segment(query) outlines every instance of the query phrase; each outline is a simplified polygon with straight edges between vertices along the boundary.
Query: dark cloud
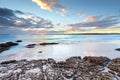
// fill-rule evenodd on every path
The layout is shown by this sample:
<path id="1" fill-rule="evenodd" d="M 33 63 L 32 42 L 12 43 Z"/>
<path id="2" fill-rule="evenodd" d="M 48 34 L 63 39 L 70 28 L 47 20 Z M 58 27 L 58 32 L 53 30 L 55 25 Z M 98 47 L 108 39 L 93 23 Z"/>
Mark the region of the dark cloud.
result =
<path id="1" fill-rule="evenodd" d="M 93 21 L 87 21 L 80 23 L 70 24 L 67 26 L 76 27 L 81 27 L 79 28 L 84 27 L 82 28 L 86 27 L 90 27 L 103 28 L 111 27 L 119 23 L 119 21 L 118 16 L 114 16 L 102 17 L 103 16 L 99 17 L 101 16 L 97 17 L 95 16 L 94 18 L 93 16 L 91 20 Z"/>
<path id="2" fill-rule="evenodd" d="M 22 11 L 16 10 L 15 13 L 22 14 L 24 14 Z"/>
<path id="3" fill-rule="evenodd" d="M 0 15 L 0 26 L 14 26 L 14 22 L 13 21 L 6 18 L 7 17 L 1 17 Z"/>
<path id="4" fill-rule="evenodd" d="M 0 16 L 7 17 L 15 17 L 14 11 L 6 8 L 0 8 Z"/>
<path id="5" fill-rule="evenodd" d="M 43 19 L 45 18 L 38 17 L 34 15 L 22 12 L 22 11 L 17 10 L 13 10 L 5 8 L 0 8 L 0 26 L 9 27 L 26 28 L 30 27 L 41 28 L 41 27 L 48 28 L 52 28 L 53 26 L 52 22 L 49 20 Z"/>

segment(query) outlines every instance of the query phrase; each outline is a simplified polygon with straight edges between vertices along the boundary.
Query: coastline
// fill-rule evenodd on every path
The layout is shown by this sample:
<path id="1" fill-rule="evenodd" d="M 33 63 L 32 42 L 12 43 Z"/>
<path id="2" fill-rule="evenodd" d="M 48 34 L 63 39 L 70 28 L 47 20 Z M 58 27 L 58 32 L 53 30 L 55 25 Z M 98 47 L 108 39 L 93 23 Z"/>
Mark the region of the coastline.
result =
<path id="1" fill-rule="evenodd" d="M 0 62 L 3 61 L 15 59 L 16 60 L 26 59 L 28 60 L 39 59 L 43 59 L 52 58 L 56 60 L 56 61 L 65 60 L 65 59 L 70 57 L 73 56 L 81 56 L 82 58 L 86 56 L 105 56 L 111 59 L 116 58 L 119 56 L 120 56 L 119 51 L 117 51 L 114 49 L 120 48 L 120 44 L 119 46 L 120 41 L 111 41 L 107 42 L 87 42 L 71 43 L 66 43 L 62 44 L 62 43 L 55 45 L 49 45 L 43 46 L 36 44 L 34 48 L 27 48 L 26 49 L 25 44 L 20 45 L 20 48 L 19 45 L 11 48 L 10 50 L 5 51 L 1 53 L 0 54 Z M 38 52 L 43 51 L 40 53 Z"/>
<path id="2" fill-rule="evenodd" d="M 57 62 L 55 60 L 51 58 L 47 59 L 31 60 L 30 61 L 23 59 L 25 60 L 18 60 L 20 61 L 13 60 L 2 62 L 0 66 L 0 79 L 7 80 L 5 79 L 9 79 L 14 80 L 12 79 L 20 80 L 24 80 L 22 79 L 28 80 L 26 79 L 35 80 L 92 80 L 90 79 L 99 80 L 99 79 L 106 80 L 119 80 L 120 78 L 120 58 L 110 59 L 106 57 L 95 57 L 87 56 L 83 58 L 82 58 L 79 56 L 74 56 L 76 57 L 71 57 L 66 59 L 65 61 L 61 61 Z"/>
<path id="3" fill-rule="evenodd" d="M 31 43 L 20 42 L 15 48 L 13 44 L 13 48 L 12 45 L 8 46 L 8 44 L 9 43 L 11 44 L 11 42 L 8 42 L 4 43 L 7 44 L 7 47 L 10 47 L 10 49 L 2 52 L 0 55 L 0 79 L 5 80 L 9 79 L 14 80 L 14 79 L 19 80 L 65 80 L 92 80 L 90 79 L 97 80 L 119 80 L 120 78 L 120 64 L 119 51 L 117 51 L 115 50 L 120 48 L 119 44 L 120 42 L 119 40 L 113 40 L 115 41 L 110 40 L 112 41 L 98 41 L 100 42 L 94 41 L 84 42 L 64 43 L 58 43 L 52 42 L 46 43 L 41 43 L 35 42 L 37 43 L 29 42 Z"/>

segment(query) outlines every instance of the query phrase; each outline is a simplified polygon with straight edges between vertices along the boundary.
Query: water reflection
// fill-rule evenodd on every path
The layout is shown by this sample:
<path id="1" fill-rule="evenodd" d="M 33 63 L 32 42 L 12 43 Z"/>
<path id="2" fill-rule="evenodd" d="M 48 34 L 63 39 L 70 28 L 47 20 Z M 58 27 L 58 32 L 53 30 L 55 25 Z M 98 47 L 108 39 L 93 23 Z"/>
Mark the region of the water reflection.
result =
<path id="1" fill-rule="evenodd" d="M 24 41 L 18 45 L 19 46 L 14 47 L 7 51 L 4 51 L 4 52 L 0 54 L 0 61 L 4 60 L 17 59 L 36 59 L 53 58 L 59 60 L 63 59 L 63 60 L 69 57 L 74 56 L 82 56 L 80 57 L 89 56 L 106 56 L 110 58 L 115 58 L 120 56 L 120 52 L 113 50 L 120 47 L 120 37 L 118 36 L 105 36 L 107 35 L 99 36 L 91 35 L 87 36 L 81 35 L 23 35 L 12 36 L 6 37 L 9 35 L 5 35 L 7 36 L 2 37 L 1 41 L 7 41 L 8 39 L 15 41 L 20 39 Z M 28 49 L 30 48 L 25 48 L 25 44 L 26 45 L 30 43 L 34 43 L 39 44 L 41 42 L 58 42 L 61 44 L 57 45 L 42 46 L 38 45 L 34 47 L 36 48 Z M 42 53 L 39 53 L 39 51 L 42 51 Z M 110 40 L 113 39 L 115 40 Z"/>

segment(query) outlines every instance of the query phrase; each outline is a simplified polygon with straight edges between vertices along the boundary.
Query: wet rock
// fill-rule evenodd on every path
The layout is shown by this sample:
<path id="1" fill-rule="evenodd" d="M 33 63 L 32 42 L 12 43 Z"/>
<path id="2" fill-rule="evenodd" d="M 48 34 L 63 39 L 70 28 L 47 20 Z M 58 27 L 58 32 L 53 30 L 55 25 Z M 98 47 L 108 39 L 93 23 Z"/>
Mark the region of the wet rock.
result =
<path id="1" fill-rule="evenodd" d="M 64 69 L 62 70 L 62 74 L 65 78 L 69 79 L 72 78 L 74 74 L 74 70 L 72 69 Z"/>
<path id="2" fill-rule="evenodd" d="M 11 61 L 7 61 L 1 62 L 1 65 L 5 64 L 16 63 L 18 61 L 14 60 L 9 60 Z"/>
<path id="3" fill-rule="evenodd" d="M 96 61 L 94 62 L 88 59 L 82 59 L 79 57 L 71 57 L 67 59 L 65 60 L 67 61 L 63 61 L 57 62 L 53 59 L 51 58 L 47 59 L 43 59 L 27 61 L 26 59 L 17 61 L 12 60 L 10 61 L 3 62 L 0 66 L 0 80 L 68 80 L 66 79 L 75 80 L 120 80 L 120 77 L 117 76 L 120 76 L 119 66 L 118 66 L 120 62 L 120 58 L 113 59 L 109 64 L 108 67 L 110 67 L 111 70 L 106 70 L 106 66 L 102 66 L 101 63 L 96 63 Z M 97 58 L 96 56 L 95 61 Z M 94 58 L 91 59 L 94 60 Z M 100 60 L 99 57 L 98 60 Z M 106 61 L 106 60 L 107 59 L 103 60 Z"/>
<path id="4" fill-rule="evenodd" d="M 19 74 L 19 79 L 22 80 L 30 80 L 28 79 L 33 80 L 44 80 L 44 75 L 41 69 L 37 68 L 32 69 L 26 71 L 26 72 L 20 75 Z"/>
<path id="5" fill-rule="evenodd" d="M 18 40 L 15 42 L 22 42 L 22 40 Z"/>
<path id="6" fill-rule="evenodd" d="M 97 65 L 106 66 L 110 61 L 110 59 L 106 57 L 101 57 L 103 56 L 99 57 L 95 57 L 87 56 L 83 58 L 85 61 L 88 61 Z"/>
<path id="7" fill-rule="evenodd" d="M 119 76 L 120 78 L 120 72 L 118 72 L 117 76 Z"/>
<path id="8" fill-rule="evenodd" d="M 18 43 L 11 42 L 8 42 L 0 44 L 0 52 L 2 52 L 6 50 L 10 49 L 10 47 L 18 45 Z"/>
<path id="9" fill-rule="evenodd" d="M 61 77 L 61 73 L 58 69 L 48 68 L 45 70 L 45 74 L 47 78 L 47 80 L 57 80 L 58 78 L 61 79 L 62 78 L 64 80 L 62 76 Z"/>
<path id="10" fill-rule="evenodd" d="M 72 79 L 74 80 L 84 80 L 80 77 L 82 76 L 77 76 Z"/>
<path id="11" fill-rule="evenodd" d="M 7 47 L 0 47 L 0 52 L 2 52 L 7 50 L 11 47 L 5 46 Z"/>
<path id="12" fill-rule="evenodd" d="M 47 45 L 55 45 L 60 43 L 51 42 L 53 43 L 41 43 L 39 44 L 44 46 Z"/>
<path id="13" fill-rule="evenodd" d="M 116 77 L 114 77 L 116 76 L 112 74 L 107 72 L 100 72 L 102 73 L 98 73 L 94 75 L 93 74 L 93 79 L 96 80 L 120 80 Z"/>
<path id="14" fill-rule="evenodd" d="M 42 51 L 37 52 L 40 53 L 42 53 Z"/>
<path id="15" fill-rule="evenodd" d="M 66 80 L 61 76 L 59 76 L 57 80 Z"/>
<path id="16" fill-rule="evenodd" d="M 73 77 L 73 80 L 94 80 L 92 75 L 90 73 L 82 72 L 82 74 L 78 75 Z M 95 78 L 95 80 L 96 80 L 96 79 Z"/>
<path id="17" fill-rule="evenodd" d="M 50 58 L 48 58 L 48 63 L 51 64 L 55 64 L 56 62 L 54 59 Z"/>
<path id="18" fill-rule="evenodd" d="M 11 42 L 7 42 L 6 45 L 10 46 L 14 46 L 19 44 L 17 43 Z"/>
<path id="19" fill-rule="evenodd" d="M 25 46 L 27 47 L 25 48 L 34 48 L 36 44 L 29 44 Z"/>
<path id="20" fill-rule="evenodd" d="M 120 51 L 120 48 L 118 48 L 114 50 L 119 51 Z"/>
<path id="21" fill-rule="evenodd" d="M 52 65 L 53 68 L 70 68 L 69 64 L 68 64 L 65 62 L 63 61 L 59 61 L 61 62 L 58 62 Z"/>
<path id="22" fill-rule="evenodd" d="M 116 58 L 115 60 L 114 58 L 108 66 L 108 68 L 109 68 L 114 71 L 118 73 L 120 73 L 120 58 Z"/>
<path id="23" fill-rule="evenodd" d="M 79 64 L 81 61 L 81 57 L 79 56 L 77 57 L 71 57 L 67 59 L 66 60 L 66 64 L 70 65 L 68 66 L 72 68 L 77 68 L 81 65 Z"/>
<path id="24" fill-rule="evenodd" d="M 84 71 L 81 75 L 82 79 L 85 80 L 92 80 L 93 78 L 94 77 L 90 74 L 88 73 L 84 73 Z"/>

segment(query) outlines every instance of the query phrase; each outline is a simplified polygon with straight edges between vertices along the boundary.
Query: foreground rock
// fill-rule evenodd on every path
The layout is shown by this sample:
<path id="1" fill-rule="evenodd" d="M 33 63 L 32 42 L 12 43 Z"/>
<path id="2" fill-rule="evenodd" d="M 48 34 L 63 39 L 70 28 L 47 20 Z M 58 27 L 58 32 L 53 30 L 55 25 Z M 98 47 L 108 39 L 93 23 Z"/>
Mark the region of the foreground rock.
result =
<path id="1" fill-rule="evenodd" d="M 114 64 L 119 64 L 120 62 L 119 58 L 115 59 L 114 59 L 110 62 L 112 63 L 108 65 L 108 63 L 110 60 L 109 58 L 105 57 L 84 57 L 82 60 L 79 56 L 77 57 L 71 57 L 67 59 L 64 61 L 56 62 L 54 59 L 50 58 L 48 59 L 32 60 L 31 61 L 23 60 L 18 61 L 14 60 L 2 62 L 0 66 L 0 80 L 120 80 L 120 76 L 119 78 L 115 73 L 119 73 L 120 72 L 119 69 L 114 68 L 116 69 L 110 67 L 111 70 L 107 71 L 104 69 L 107 68 L 106 65 L 110 66 Z M 97 61 L 100 60 L 102 61 Z"/>
<path id="2" fill-rule="evenodd" d="M 108 68 L 109 68 L 114 71 L 118 73 L 117 74 L 120 78 L 120 58 L 115 58 L 117 59 L 113 59 L 109 65 Z"/>
<path id="3" fill-rule="evenodd" d="M 105 66 L 109 63 L 107 62 L 110 62 L 110 59 L 106 57 L 101 57 L 103 56 L 99 57 L 95 57 L 87 56 L 88 57 L 84 57 L 85 62 L 86 61 L 89 61 L 90 62 L 98 65 Z"/>
<path id="4" fill-rule="evenodd" d="M 0 52 L 2 52 L 9 49 L 13 46 L 15 46 L 19 44 L 17 43 L 11 42 L 8 42 L 0 44 Z"/>

